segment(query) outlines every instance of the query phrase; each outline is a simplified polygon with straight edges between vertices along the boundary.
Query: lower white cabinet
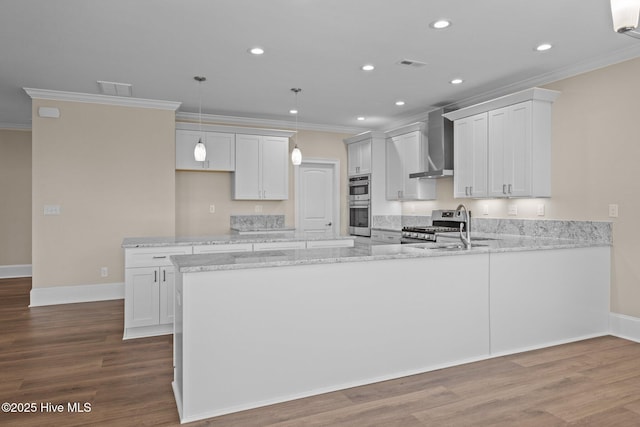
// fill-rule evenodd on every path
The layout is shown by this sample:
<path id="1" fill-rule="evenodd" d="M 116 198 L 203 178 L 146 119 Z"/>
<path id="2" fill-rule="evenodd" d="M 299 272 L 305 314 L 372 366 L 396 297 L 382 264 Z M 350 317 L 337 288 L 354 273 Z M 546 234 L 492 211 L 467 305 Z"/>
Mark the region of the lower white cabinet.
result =
<path id="1" fill-rule="evenodd" d="M 174 316 L 175 271 L 170 259 L 170 255 L 187 255 L 192 253 L 192 246 L 181 246 L 179 247 L 135 248 L 125 249 L 125 299 L 124 338 L 132 338 L 165 334 L 172 332 Z"/>

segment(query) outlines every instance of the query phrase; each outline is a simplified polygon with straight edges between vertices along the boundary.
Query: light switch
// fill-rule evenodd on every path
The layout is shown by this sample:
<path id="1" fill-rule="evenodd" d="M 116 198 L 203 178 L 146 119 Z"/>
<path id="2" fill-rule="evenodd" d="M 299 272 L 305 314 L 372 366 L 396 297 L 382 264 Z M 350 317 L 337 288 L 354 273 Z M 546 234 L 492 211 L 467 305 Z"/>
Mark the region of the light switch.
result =
<path id="1" fill-rule="evenodd" d="M 614 218 L 618 217 L 618 212 L 619 214 L 618 208 L 618 204 L 609 204 L 608 208 L 609 212 L 609 217 Z"/>
<path id="2" fill-rule="evenodd" d="M 517 215 L 518 211 L 517 206 L 518 205 L 512 204 L 508 206 L 508 215 Z"/>
<path id="3" fill-rule="evenodd" d="M 47 216 L 52 215 L 59 215 L 61 214 L 61 210 L 60 205 L 44 205 L 43 214 Z"/>
<path id="4" fill-rule="evenodd" d="M 262 211 L 262 205 L 255 205 L 254 212 L 257 213 L 261 213 Z"/>
<path id="5" fill-rule="evenodd" d="M 489 215 L 489 205 L 487 204 L 483 204 L 482 207 L 482 214 L 485 215 Z"/>
<path id="6" fill-rule="evenodd" d="M 215 213 L 215 204 L 210 204 L 209 209 L 209 213 L 213 213 L 211 214 Z"/>
<path id="7" fill-rule="evenodd" d="M 538 204 L 537 209 L 537 215 L 540 216 L 544 216 L 545 214 L 545 205 L 543 204 Z"/>

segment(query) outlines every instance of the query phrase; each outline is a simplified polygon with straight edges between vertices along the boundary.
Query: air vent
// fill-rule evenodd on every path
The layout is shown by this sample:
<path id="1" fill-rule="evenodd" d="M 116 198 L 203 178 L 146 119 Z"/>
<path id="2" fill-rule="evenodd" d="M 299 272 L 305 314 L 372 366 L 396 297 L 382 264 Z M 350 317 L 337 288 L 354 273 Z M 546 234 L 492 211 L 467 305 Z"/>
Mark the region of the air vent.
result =
<path id="1" fill-rule="evenodd" d="M 106 95 L 123 96 L 132 96 L 132 84 L 121 83 L 104 81 L 97 81 L 100 88 L 101 93 Z"/>
<path id="2" fill-rule="evenodd" d="M 404 59 L 397 62 L 398 65 L 417 68 L 422 67 L 428 65 L 425 63 L 420 61 L 408 59 Z"/>

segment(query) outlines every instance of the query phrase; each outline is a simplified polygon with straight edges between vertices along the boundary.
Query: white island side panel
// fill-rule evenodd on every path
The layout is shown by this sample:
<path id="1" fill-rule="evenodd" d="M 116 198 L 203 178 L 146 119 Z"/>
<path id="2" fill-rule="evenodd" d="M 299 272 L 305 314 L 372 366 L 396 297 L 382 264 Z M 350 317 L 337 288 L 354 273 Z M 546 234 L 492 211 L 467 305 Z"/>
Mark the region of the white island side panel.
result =
<path id="1" fill-rule="evenodd" d="M 186 422 L 330 391 L 431 370 L 489 357 L 489 290 L 488 253 L 472 255 L 389 260 L 377 262 L 359 262 L 184 273 L 178 283 L 182 308 L 176 313 L 183 318 L 177 321 L 176 380 L 175 388 L 182 422 Z"/>

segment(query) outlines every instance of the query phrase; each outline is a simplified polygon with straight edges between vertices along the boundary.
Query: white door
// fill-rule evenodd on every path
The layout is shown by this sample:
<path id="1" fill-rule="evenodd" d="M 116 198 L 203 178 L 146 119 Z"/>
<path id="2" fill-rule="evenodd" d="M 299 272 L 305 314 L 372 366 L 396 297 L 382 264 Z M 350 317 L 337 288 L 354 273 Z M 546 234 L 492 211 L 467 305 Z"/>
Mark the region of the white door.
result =
<path id="1" fill-rule="evenodd" d="M 330 163 L 326 164 L 320 163 L 304 163 L 299 166 L 298 177 L 298 201 L 299 229 L 306 232 L 324 232 L 336 230 L 336 221 L 334 217 L 336 209 L 335 205 L 336 201 L 334 175 L 336 165 Z"/>

